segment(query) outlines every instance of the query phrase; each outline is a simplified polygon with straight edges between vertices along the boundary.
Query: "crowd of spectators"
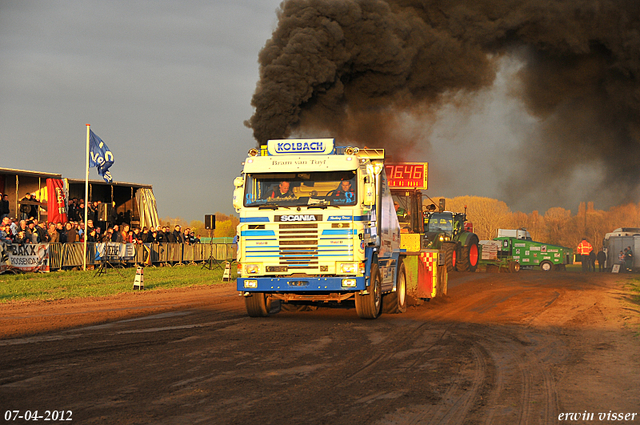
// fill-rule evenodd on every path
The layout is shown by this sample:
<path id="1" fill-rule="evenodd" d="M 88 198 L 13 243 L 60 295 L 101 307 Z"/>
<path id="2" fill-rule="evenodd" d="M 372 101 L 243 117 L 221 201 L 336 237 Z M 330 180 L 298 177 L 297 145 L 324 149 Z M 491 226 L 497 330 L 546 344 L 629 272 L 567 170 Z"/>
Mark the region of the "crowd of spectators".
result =
<path id="1" fill-rule="evenodd" d="M 146 243 L 176 243 L 193 244 L 200 243 L 200 239 L 195 235 L 192 229 L 186 228 L 183 232 L 180 225 L 175 225 L 173 232 L 167 225 L 154 227 L 132 228 L 125 222 L 119 225 L 111 221 L 98 221 L 99 202 L 92 203 L 91 213 L 88 217 L 86 227 L 80 215 L 84 216 L 84 200 L 73 200 L 69 205 L 69 221 L 62 223 L 47 222 L 38 220 L 31 209 L 24 215 L 21 210 L 21 219 L 16 219 L 9 217 L 9 213 L 2 213 L 0 225 L 0 241 L 7 244 L 66 243 L 84 242 L 86 236 L 87 242 L 97 242 Z M 116 220 L 121 217 L 114 215 L 111 219 Z M 0 194 L 0 199 L 4 199 L 5 195 Z M 101 223 L 94 227 L 94 223 Z"/>

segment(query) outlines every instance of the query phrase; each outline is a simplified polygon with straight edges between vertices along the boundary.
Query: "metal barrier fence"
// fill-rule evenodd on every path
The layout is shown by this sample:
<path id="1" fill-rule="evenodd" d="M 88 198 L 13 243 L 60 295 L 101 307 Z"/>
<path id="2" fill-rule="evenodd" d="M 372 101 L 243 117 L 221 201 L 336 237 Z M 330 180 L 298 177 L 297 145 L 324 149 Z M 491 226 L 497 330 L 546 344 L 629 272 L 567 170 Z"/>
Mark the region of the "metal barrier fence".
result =
<path id="1" fill-rule="evenodd" d="M 135 253 L 132 257 L 120 260 L 119 263 L 130 264 L 146 264 L 163 265 L 188 264 L 208 261 L 210 256 L 217 261 L 233 261 L 236 257 L 236 248 L 231 244 L 199 244 L 189 245 L 173 243 L 166 243 L 160 244 L 156 243 L 150 244 L 128 244 L 133 246 Z M 83 243 L 64 244 L 58 243 L 49 244 L 49 255 L 50 269 L 53 270 L 65 268 L 82 267 Z M 87 265 L 95 265 L 100 263 L 100 258 L 96 259 L 96 243 L 87 243 Z"/>

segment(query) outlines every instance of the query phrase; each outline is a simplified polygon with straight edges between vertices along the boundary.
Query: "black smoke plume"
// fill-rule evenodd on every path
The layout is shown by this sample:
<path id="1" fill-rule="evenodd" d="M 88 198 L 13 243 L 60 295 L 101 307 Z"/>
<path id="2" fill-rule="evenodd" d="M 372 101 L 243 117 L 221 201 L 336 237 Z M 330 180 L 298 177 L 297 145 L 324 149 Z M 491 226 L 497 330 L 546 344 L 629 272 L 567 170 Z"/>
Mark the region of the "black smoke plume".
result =
<path id="1" fill-rule="evenodd" d="M 360 0 L 284 0 L 278 11 L 278 26 L 259 55 L 260 77 L 252 102 L 256 112 L 246 123 L 252 130 L 259 145 L 270 139 L 298 135 L 331 136 L 357 145 L 382 146 L 399 156 L 410 151 L 413 141 L 403 127 L 403 115 L 419 116 L 427 120 L 442 105 L 493 85 L 500 59 L 506 56 L 516 57 L 522 62 L 517 93 L 529 112 L 540 120 L 539 130 L 521 154 L 525 160 L 522 176 L 513 176 L 504 188 L 510 198 L 534 191 L 544 180 L 549 191 L 562 190 L 562 181 L 582 166 L 600 169 L 603 187 L 616 188 L 615 202 L 633 199 L 638 193 L 640 164 L 640 0 Z"/>

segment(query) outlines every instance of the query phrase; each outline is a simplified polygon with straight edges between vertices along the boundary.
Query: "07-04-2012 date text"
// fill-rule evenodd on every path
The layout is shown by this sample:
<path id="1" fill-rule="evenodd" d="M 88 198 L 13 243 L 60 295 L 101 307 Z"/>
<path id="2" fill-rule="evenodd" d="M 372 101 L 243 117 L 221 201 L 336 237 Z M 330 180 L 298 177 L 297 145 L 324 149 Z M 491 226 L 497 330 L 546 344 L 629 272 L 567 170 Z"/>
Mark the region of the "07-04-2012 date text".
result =
<path id="1" fill-rule="evenodd" d="M 19 420 L 30 421 L 72 421 L 73 413 L 71 410 L 46 410 L 41 413 L 37 410 L 32 411 L 28 410 L 23 411 L 17 410 L 7 410 L 4 414 L 4 421 L 11 421 Z"/>

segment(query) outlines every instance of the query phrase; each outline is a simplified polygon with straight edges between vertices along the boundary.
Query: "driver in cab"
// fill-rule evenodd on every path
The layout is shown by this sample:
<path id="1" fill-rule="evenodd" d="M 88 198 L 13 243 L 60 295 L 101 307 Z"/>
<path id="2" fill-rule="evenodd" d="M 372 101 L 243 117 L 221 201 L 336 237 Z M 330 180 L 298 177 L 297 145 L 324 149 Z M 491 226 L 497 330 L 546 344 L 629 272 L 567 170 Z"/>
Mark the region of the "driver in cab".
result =
<path id="1" fill-rule="evenodd" d="M 272 198 L 294 198 L 295 196 L 292 191 L 290 187 L 290 182 L 286 181 L 281 181 L 278 186 L 278 187 L 273 190 L 269 197 Z"/>
<path id="2" fill-rule="evenodd" d="M 352 185 L 351 181 L 347 180 L 342 180 L 338 188 L 329 193 L 329 196 L 335 198 L 345 198 L 349 201 L 355 199 L 355 194 Z"/>

